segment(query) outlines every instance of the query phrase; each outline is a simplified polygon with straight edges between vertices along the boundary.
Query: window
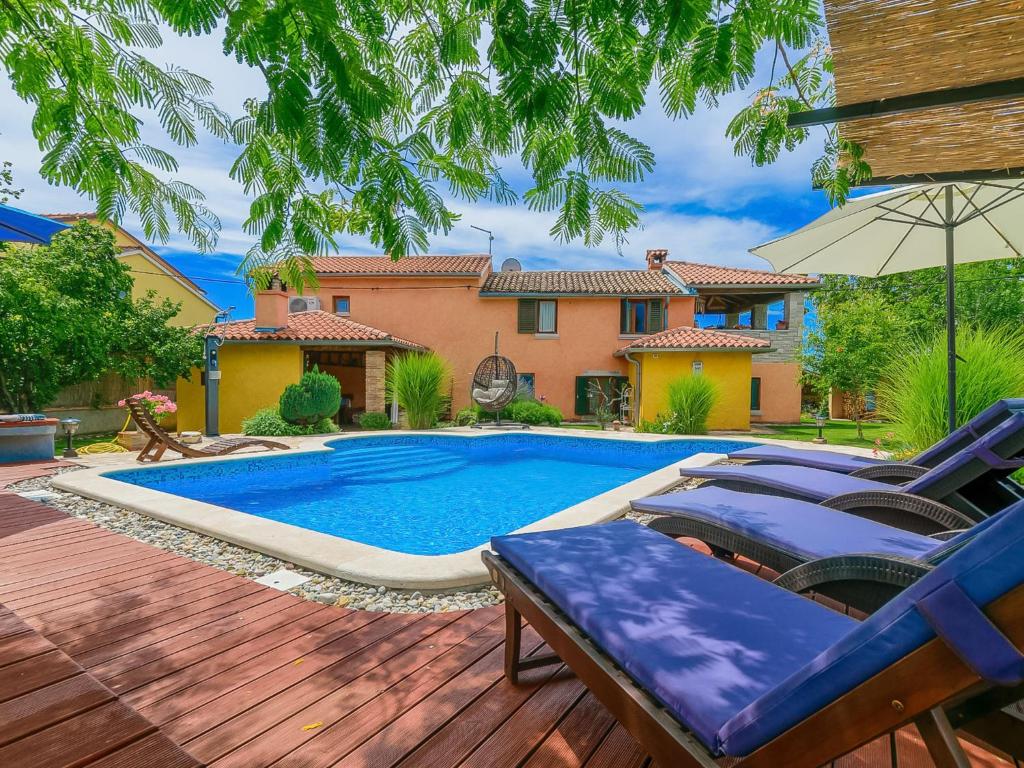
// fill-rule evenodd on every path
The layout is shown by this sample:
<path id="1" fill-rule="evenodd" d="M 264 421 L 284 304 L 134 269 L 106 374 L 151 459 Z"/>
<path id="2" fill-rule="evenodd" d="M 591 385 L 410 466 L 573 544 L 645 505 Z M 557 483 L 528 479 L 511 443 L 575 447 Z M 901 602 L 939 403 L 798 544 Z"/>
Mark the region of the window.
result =
<path id="1" fill-rule="evenodd" d="M 593 376 L 576 376 L 575 401 L 575 413 L 579 416 L 593 416 L 599 407 L 603 406 L 613 412 L 617 419 L 624 388 L 628 386 L 628 378 L 620 375 L 597 375 Z"/>
<path id="2" fill-rule="evenodd" d="M 536 399 L 535 378 L 535 373 L 518 373 L 517 378 L 517 398 L 533 400 Z"/>
<path id="3" fill-rule="evenodd" d="M 553 334 L 557 332 L 557 300 L 520 299 L 518 303 L 518 333 L 536 333 Z"/>
<path id="4" fill-rule="evenodd" d="M 348 316 L 350 313 L 350 298 L 347 296 L 333 296 L 333 310 L 335 314 Z"/>
<path id="5" fill-rule="evenodd" d="M 751 411 L 760 411 L 761 407 L 761 377 L 753 377 L 751 380 L 751 394 L 750 407 Z"/>
<path id="6" fill-rule="evenodd" d="M 666 312 L 663 299 L 623 299 L 621 304 L 620 323 L 620 333 L 624 335 L 637 335 L 660 332 L 665 329 Z"/>

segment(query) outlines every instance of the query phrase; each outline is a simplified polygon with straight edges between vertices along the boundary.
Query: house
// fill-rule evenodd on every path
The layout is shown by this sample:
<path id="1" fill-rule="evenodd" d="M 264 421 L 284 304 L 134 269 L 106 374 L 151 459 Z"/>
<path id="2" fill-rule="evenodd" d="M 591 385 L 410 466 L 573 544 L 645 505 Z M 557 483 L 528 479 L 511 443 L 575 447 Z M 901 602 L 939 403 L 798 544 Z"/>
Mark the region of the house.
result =
<path id="1" fill-rule="evenodd" d="M 168 299 L 181 304 L 181 312 L 171 321 L 174 325 L 189 327 L 211 323 L 220 309 L 206 296 L 206 292 L 183 273 L 157 254 L 152 248 L 118 225 L 109 221 L 100 221 L 95 212 L 83 213 L 64 213 L 42 214 L 49 218 L 71 225 L 83 220 L 103 226 L 113 232 L 118 253 L 118 260 L 129 268 L 134 281 L 133 298 L 144 298 L 149 291 L 154 291 L 158 300 Z"/>
<path id="2" fill-rule="evenodd" d="M 624 401 L 623 415 L 631 421 L 656 418 L 665 408 L 665 386 L 672 378 L 697 373 L 718 380 L 723 395 L 710 420 L 713 428 L 747 429 L 751 421 L 798 422 L 800 413 L 799 365 L 795 357 L 801 341 L 805 293 L 818 285 L 814 278 L 669 260 L 666 250 L 648 251 L 646 269 L 570 271 L 493 271 L 491 257 L 482 254 L 408 257 L 393 262 L 389 257 L 320 257 L 313 260 L 320 286 L 306 296 L 287 289 L 287 312 L 259 333 L 262 293 L 257 296 L 257 316 L 249 339 L 233 339 L 235 323 L 225 327 L 226 341 L 220 352 L 222 368 L 235 343 L 262 344 L 261 353 L 251 352 L 251 367 L 221 374 L 222 401 L 240 401 L 231 382 L 232 378 L 250 388 L 267 375 L 267 356 L 283 354 L 270 348 L 287 340 L 299 347 L 286 364 L 288 373 L 258 394 L 248 392 L 240 412 L 275 402 L 285 383 L 294 382 L 320 351 L 354 352 L 343 348 L 352 338 L 334 338 L 337 349 L 321 350 L 326 340 L 292 332 L 292 323 L 308 324 L 307 313 L 353 322 L 397 352 L 411 344 L 433 349 L 451 364 L 453 412 L 470 405 L 471 381 L 478 362 L 492 352 L 497 332 L 500 352 L 516 364 L 520 389 L 559 408 L 568 419 L 590 419 L 605 396 Z M 344 391 L 358 411 L 359 391 L 339 374 Z M 237 431 L 240 421 L 222 414 L 221 431 Z M 344 358 L 350 366 L 369 365 L 362 353 Z M 381 397 L 363 392 L 367 409 L 373 410 Z M 189 428 L 198 428 L 201 417 L 190 415 Z"/>

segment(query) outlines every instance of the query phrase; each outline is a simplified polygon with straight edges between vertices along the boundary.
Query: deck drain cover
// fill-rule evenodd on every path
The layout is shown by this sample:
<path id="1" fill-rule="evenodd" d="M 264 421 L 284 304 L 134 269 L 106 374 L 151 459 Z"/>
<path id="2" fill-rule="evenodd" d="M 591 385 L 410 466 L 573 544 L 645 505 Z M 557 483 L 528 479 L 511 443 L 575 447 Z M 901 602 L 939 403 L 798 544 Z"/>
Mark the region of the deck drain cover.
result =
<path id="1" fill-rule="evenodd" d="M 59 498 L 59 494 L 46 490 L 31 490 L 16 493 L 22 497 L 34 501 L 43 502 Z"/>
<path id="2" fill-rule="evenodd" d="M 269 573 L 255 580 L 256 583 L 284 591 L 289 590 L 302 584 L 309 581 L 309 577 L 302 575 L 295 571 L 285 569 L 282 569 Z"/>

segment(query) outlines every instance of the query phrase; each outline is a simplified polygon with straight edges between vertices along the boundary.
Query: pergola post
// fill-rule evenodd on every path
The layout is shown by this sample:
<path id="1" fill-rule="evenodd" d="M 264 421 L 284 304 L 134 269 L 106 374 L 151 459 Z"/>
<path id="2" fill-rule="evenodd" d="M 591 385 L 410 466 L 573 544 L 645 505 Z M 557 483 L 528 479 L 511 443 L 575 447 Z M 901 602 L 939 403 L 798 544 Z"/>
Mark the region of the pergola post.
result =
<path id="1" fill-rule="evenodd" d="M 381 350 L 367 350 L 365 354 L 365 390 L 366 412 L 376 412 L 381 413 L 385 412 L 385 383 L 386 353 Z"/>

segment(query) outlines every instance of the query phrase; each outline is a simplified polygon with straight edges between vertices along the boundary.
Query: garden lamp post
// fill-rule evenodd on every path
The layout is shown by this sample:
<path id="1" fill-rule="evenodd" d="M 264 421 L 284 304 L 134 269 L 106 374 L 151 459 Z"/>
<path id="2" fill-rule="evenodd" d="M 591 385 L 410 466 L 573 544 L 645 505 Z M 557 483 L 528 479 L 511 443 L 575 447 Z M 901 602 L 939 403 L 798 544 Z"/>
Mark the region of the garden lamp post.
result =
<path id="1" fill-rule="evenodd" d="M 811 441 L 818 444 L 824 444 L 828 442 L 823 435 L 823 429 L 827 420 L 827 414 L 819 411 L 814 417 L 818 432 L 818 436 Z"/>
<path id="2" fill-rule="evenodd" d="M 65 458 L 77 458 L 78 454 L 73 447 L 73 437 L 80 425 L 80 419 L 68 418 L 60 422 L 66 438 L 66 446 L 62 456 Z"/>

